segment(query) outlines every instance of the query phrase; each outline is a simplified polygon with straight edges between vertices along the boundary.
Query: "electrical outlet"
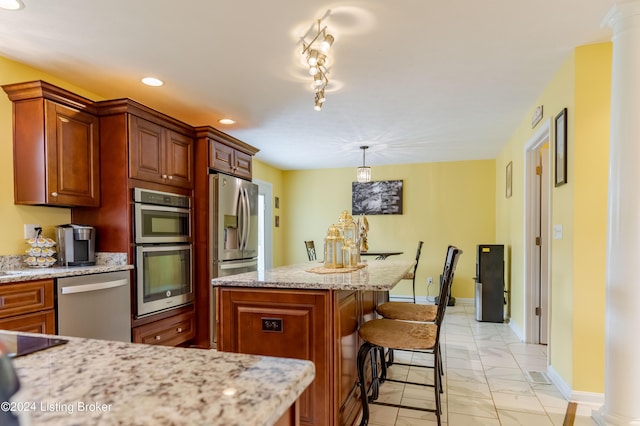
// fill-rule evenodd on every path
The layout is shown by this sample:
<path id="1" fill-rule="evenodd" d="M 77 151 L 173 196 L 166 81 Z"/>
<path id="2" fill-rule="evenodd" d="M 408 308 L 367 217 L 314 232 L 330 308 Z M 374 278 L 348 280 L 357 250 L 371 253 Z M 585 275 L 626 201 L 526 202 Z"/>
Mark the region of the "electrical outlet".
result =
<path id="1" fill-rule="evenodd" d="M 36 238 L 36 228 L 41 228 L 41 226 L 37 224 L 24 224 L 24 239 Z"/>
<path id="2" fill-rule="evenodd" d="M 429 275 L 427 282 L 428 280 L 428 285 L 431 285 L 433 282 L 433 278 L 430 276 Z"/>

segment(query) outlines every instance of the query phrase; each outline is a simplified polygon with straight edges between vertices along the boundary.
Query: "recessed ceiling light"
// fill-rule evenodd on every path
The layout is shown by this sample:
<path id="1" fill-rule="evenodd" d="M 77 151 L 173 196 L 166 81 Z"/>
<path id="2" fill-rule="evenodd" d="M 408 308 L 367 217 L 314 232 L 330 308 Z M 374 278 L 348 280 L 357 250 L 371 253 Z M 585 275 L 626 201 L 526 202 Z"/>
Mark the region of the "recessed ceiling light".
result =
<path id="1" fill-rule="evenodd" d="M 228 124 L 226 125 L 234 124 L 235 122 L 235 120 L 228 118 L 224 118 L 217 121 L 222 124 Z"/>
<path id="2" fill-rule="evenodd" d="M 8 10 L 19 10 L 24 8 L 24 5 L 21 0 L 0 0 L 0 8 Z"/>
<path id="3" fill-rule="evenodd" d="M 162 80 L 152 77 L 144 77 L 143 79 L 142 77 L 142 82 L 147 85 L 150 86 L 156 87 L 161 86 L 164 84 Z"/>

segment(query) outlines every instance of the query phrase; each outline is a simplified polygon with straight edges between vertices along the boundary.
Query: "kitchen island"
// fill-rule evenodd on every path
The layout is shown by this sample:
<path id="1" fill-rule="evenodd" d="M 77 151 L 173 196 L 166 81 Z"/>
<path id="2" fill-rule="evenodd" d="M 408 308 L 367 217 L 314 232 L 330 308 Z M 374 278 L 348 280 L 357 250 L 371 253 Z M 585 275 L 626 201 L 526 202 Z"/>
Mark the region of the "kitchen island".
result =
<path id="1" fill-rule="evenodd" d="M 314 378 L 314 365 L 308 361 L 226 353 L 209 350 L 158 346 L 56 336 L 49 337 L 67 339 L 68 343 L 12 359 L 21 385 L 16 405 L 30 418 L 32 425 L 208 425 L 241 426 L 294 425 L 298 397 Z M 15 335 L 44 336 L 25 333 L 2 332 Z"/>
<path id="2" fill-rule="evenodd" d="M 357 353 L 361 342 L 357 331 L 360 324 L 375 317 L 375 307 L 388 299 L 388 293 L 414 265 L 413 261 L 376 261 L 365 262 L 361 268 L 347 273 L 322 273 L 320 263 L 311 262 L 213 279 L 212 283 L 215 288 L 216 334 L 218 350 L 233 352 L 313 360 L 316 368 L 316 378 L 300 399 L 300 424 L 323 426 L 354 425 L 361 411 L 356 368 Z"/>

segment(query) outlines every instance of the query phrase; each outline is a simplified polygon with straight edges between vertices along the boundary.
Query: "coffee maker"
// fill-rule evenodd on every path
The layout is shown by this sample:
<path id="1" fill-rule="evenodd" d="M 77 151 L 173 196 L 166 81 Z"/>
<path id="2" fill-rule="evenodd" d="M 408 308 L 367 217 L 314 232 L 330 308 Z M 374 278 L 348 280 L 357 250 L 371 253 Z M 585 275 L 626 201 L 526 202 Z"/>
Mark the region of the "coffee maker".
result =
<path id="1" fill-rule="evenodd" d="M 58 256 L 59 264 L 66 266 L 78 266 L 95 265 L 95 228 L 89 226 L 73 224 L 71 224 L 57 226 Z"/>

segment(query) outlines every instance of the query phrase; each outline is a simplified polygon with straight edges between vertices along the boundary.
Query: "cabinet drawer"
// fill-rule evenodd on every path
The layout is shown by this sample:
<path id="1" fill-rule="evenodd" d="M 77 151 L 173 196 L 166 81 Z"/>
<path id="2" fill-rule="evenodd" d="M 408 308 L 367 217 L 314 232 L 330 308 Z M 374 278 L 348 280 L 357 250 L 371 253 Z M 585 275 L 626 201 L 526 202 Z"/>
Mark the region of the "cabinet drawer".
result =
<path id="1" fill-rule="evenodd" d="M 0 285 L 0 318 L 6 318 L 11 316 L 51 309 L 54 307 L 54 287 L 53 280 L 37 280 L 39 281 L 24 282 L 12 284 Z"/>
<path id="2" fill-rule="evenodd" d="M 177 315 L 138 327 L 133 329 L 133 338 L 134 342 L 139 343 L 174 346 L 181 344 L 191 339 L 195 336 L 195 320 L 193 312 L 187 312 L 182 314 Z"/>
<path id="3" fill-rule="evenodd" d="M 55 311 L 52 309 L 46 311 L 20 315 L 8 318 L 0 319 L 0 329 L 9 330 L 32 333 L 49 334 L 55 334 Z"/>

